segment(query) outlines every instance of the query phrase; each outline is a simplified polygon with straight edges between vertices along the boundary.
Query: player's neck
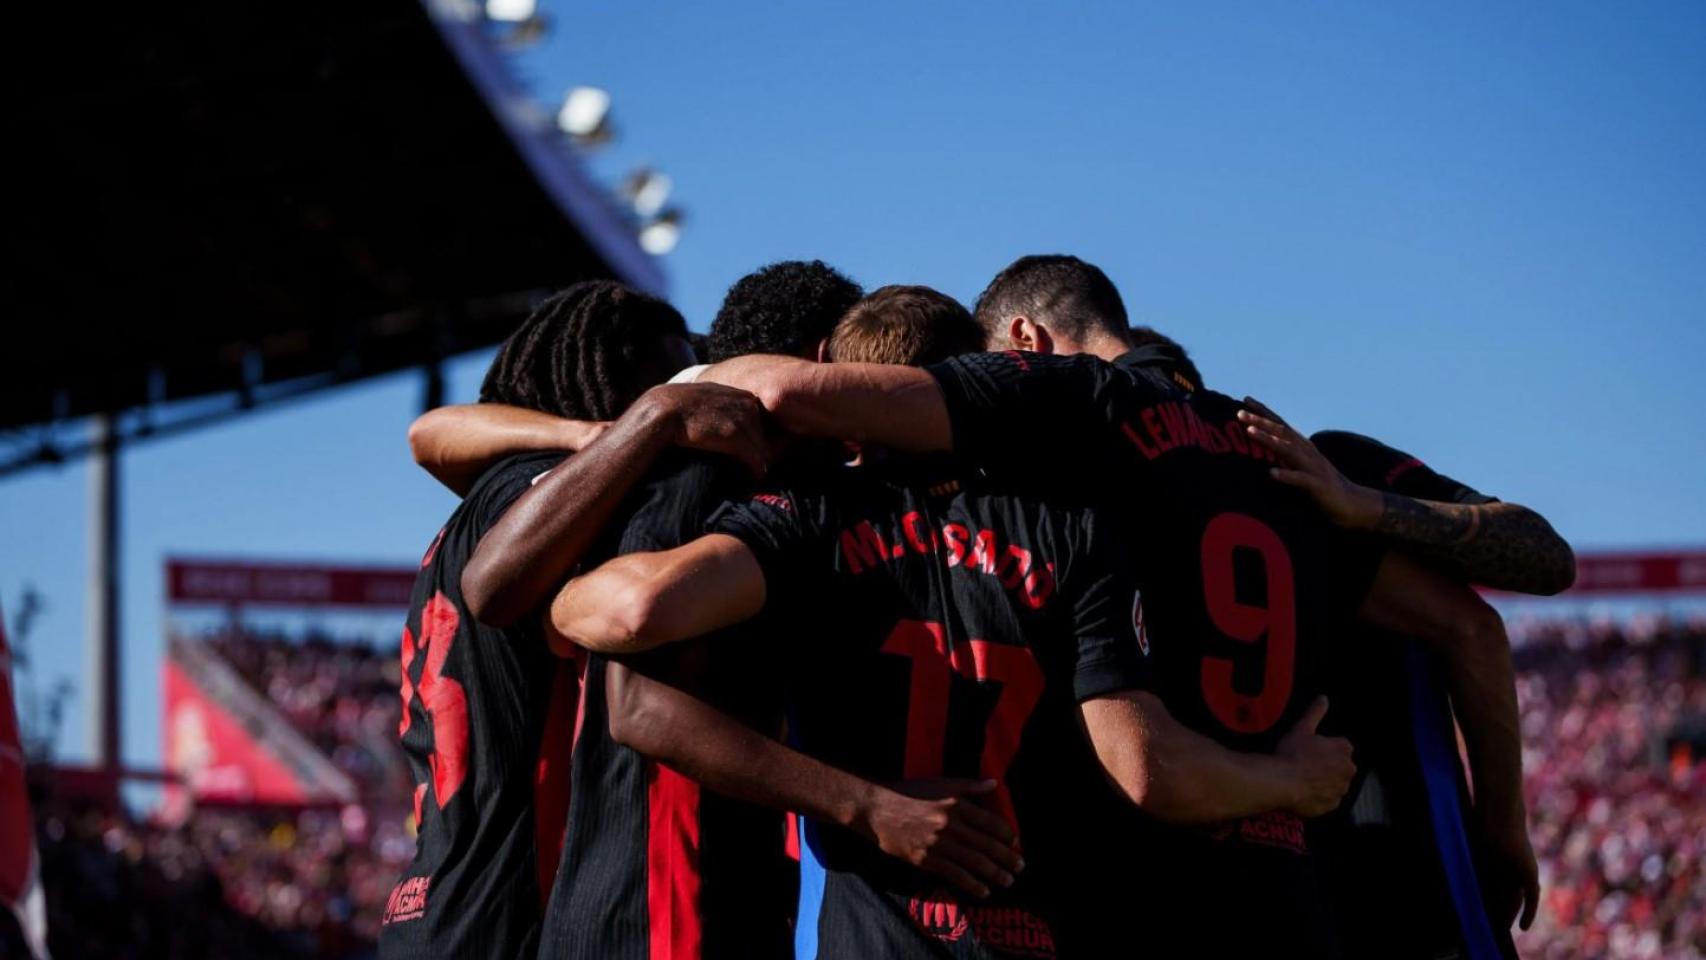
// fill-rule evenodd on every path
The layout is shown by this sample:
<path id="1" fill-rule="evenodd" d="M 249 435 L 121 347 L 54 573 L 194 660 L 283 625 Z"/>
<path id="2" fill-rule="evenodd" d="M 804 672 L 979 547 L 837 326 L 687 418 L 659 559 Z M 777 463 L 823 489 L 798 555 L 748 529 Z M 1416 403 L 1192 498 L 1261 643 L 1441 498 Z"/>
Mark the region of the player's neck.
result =
<path id="1" fill-rule="evenodd" d="M 1114 337 L 1102 335 L 1089 338 L 1074 345 L 1077 349 L 1060 351 L 1091 355 L 1110 363 L 1131 350 L 1130 345 Z"/>

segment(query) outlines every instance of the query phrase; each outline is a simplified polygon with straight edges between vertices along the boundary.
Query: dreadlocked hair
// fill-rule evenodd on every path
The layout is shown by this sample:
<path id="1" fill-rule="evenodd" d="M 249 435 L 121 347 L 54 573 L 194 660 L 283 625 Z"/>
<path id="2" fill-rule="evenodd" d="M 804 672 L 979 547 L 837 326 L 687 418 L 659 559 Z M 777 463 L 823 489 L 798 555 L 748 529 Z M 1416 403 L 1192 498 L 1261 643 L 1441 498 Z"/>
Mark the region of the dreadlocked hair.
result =
<path id="1" fill-rule="evenodd" d="M 481 386 L 480 401 L 528 408 L 575 420 L 608 420 L 616 418 L 646 390 L 674 371 L 661 369 L 664 362 L 662 339 L 669 336 L 687 337 L 684 317 L 666 302 L 611 281 L 587 281 L 571 286 L 542 301 L 502 346 Z"/>

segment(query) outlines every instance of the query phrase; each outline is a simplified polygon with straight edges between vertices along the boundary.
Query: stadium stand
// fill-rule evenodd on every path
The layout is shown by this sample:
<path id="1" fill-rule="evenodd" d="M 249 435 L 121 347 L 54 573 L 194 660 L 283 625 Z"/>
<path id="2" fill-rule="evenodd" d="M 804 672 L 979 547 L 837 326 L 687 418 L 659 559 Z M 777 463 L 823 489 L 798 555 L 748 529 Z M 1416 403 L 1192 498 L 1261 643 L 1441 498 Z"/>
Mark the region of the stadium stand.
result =
<path id="1" fill-rule="evenodd" d="M 282 811 L 204 807 L 178 827 L 144 820 L 102 804 L 59 799 L 39 790 L 34 800 L 43 880 L 48 891 L 50 946 L 56 958 L 202 957 L 307 958 L 358 958 L 371 956 L 386 896 L 401 866 L 413 853 L 413 842 L 400 818 L 370 819 L 360 807 Z"/>
<path id="2" fill-rule="evenodd" d="M 1525 746 L 1525 774 L 1535 848 L 1541 863 L 1544 904 L 1534 929 L 1518 940 L 1524 956 L 1539 960 L 1700 957 L 1706 954 L 1706 732 L 1706 616 L 1684 621 L 1639 615 L 1627 621 L 1543 620 L 1512 624 Z"/>
<path id="3" fill-rule="evenodd" d="M 400 716 L 399 667 L 395 653 L 388 647 L 382 652 L 363 639 L 339 640 L 316 633 L 297 640 L 281 633 L 259 632 L 232 625 L 211 634 L 204 641 L 338 768 L 356 783 L 364 796 L 403 797 L 409 789 L 407 769 L 398 745 L 396 732 Z"/>
<path id="4" fill-rule="evenodd" d="M 254 730 L 287 723 L 310 749 L 356 784 L 363 803 L 260 804 L 217 801 L 219 784 L 167 803 L 144 818 L 100 800 L 56 795 L 49 781 L 38 782 L 34 804 L 45 884 L 49 892 L 51 944 L 55 957 L 180 957 L 357 958 L 371 956 L 386 898 L 399 872 L 414 852 L 406 769 L 395 739 L 399 712 L 396 656 L 365 638 L 294 637 L 233 622 L 201 635 L 174 635 L 171 645 L 174 664 L 194 662 L 204 690 Z M 204 680 L 212 672 L 238 680 L 241 690 Z M 278 735 L 261 732 L 256 739 L 277 749 Z M 192 928 L 176 921 L 187 915 L 198 919 Z"/>

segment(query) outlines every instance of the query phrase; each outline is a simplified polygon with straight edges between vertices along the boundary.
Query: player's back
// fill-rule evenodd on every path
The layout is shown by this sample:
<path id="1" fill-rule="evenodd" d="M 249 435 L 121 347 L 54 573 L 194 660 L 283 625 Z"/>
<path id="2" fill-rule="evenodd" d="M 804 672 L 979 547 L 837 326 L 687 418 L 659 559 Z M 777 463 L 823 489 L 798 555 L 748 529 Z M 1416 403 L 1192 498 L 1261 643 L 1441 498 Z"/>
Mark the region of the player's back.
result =
<path id="1" fill-rule="evenodd" d="M 1054 957 L 1048 859 L 1072 824 L 1064 777 L 1088 765 L 1088 751 L 1073 721 L 1072 682 L 1084 648 L 1131 643 L 1125 615 L 1131 587 L 1085 582 L 1100 573 L 1092 564 L 1093 518 L 968 486 L 956 469 L 899 462 L 845 470 L 812 486 L 780 489 L 725 511 L 713 528 L 742 538 L 766 570 L 767 614 L 790 630 L 786 665 L 791 735 L 803 751 L 878 783 L 944 777 L 995 780 L 995 806 L 1015 825 L 1027 866 L 1014 886 L 982 902 L 949 891 L 920 872 L 885 857 L 861 837 L 815 823 L 805 824 L 797 944 L 799 957 Z M 1089 637 L 1087 606 L 1101 602 L 1106 637 Z"/>
<path id="2" fill-rule="evenodd" d="M 1132 445 L 1149 464 L 1136 497 L 1119 501 L 1127 532 L 1133 538 L 1148 633 L 1154 640 L 1155 671 L 1171 711 L 1188 725 L 1234 748 L 1267 752 L 1325 687 L 1326 668 L 1336 639 L 1350 622 L 1373 576 L 1375 553 L 1336 530 L 1302 493 L 1271 479 L 1272 458 L 1245 436 L 1237 401 L 1213 391 L 1196 391 L 1139 405 L 1130 421 Z"/>
<path id="3" fill-rule="evenodd" d="M 557 841 L 568 800 L 568 763 L 579 682 L 576 664 L 552 656 L 538 625 L 530 621 L 500 630 L 477 622 L 462 599 L 460 576 L 482 536 L 539 475 L 563 459 L 562 453 L 509 457 L 482 477 L 435 538 L 422 561 L 401 641 L 402 745 L 416 784 L 413 800 L 418 833 L 416 855 L 388 899 L 378 946 L 387 960 L 531 954 L 538 937 L 544 892 L 550 887 L 557 862 Z"/>
<path id="4" fill-rule="evenodd" d="M 550 899 L 538 953 L 539 958 L 597 957 L 601 960 L 777 960 L 788 955 L 789 885 L 781 814 L 724 797 L 616 741 L 612 733 L 605 683 L 611 660 L 594 654 L 589 658 L 572 778 L 576 801 L 570 810 L 561 869 Z M 660 462 L 625 501 L 603 542 L 588 556 L 588 566 L 618 554 L 673 548 L 702 534 L 709 513 L 750 484 L 739 468 L 696 456 L 671 456 Z M 779 731 L 780 694 L 777 680 L 762 657 L 765 639 L 759 630 L 744 625 L 720 636 L 627 659 L 630 666 L 689 686 L 693 693 L 739 720 L 771 735 Z"/>
<path id="5" fill-rule="evenodd" d="M 1143 592 L 1137 609 L 1159 696 L 1180 722 L 1235 749 L 1270 751 L 1325 687 L 1326 661 L 1373 577 L 1375 554 L 1341 536 L 1304 497 L 1271 479 L 1272 456 L 1248 439 L 1233 398 L 1177 384 L 1163 356 L 1139 349 L 1111 364 L 1090 358 L 992 354 L 958 359 L 935 370 L 954 420 L 956 444 L 1008 482 L 1049 496 L 1099 503 L 1116 513 Z M 1210 936 L 1241 930 L 1223 919 L 1227 910 L 1237 911 L 1264 938 L 1303 937 L 1326 925 L 1310 915 L 1319 909 L 1302 821 L 1278 812 L 1204 830 L 1125 825 L 1140 846 L 1128 855 L 1172 862 L 1149 892 L 1168 901 L 1157 913 Z"/>

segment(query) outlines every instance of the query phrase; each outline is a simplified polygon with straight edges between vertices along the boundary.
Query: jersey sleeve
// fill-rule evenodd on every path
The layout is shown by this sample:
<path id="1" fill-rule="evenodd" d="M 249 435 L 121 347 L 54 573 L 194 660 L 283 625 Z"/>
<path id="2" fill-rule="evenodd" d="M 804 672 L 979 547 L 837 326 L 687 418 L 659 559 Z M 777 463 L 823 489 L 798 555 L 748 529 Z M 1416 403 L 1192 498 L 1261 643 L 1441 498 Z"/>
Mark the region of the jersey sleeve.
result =
<path id="1" fill-rule="evenodd" d="M 1093 357 L 1046 355 L 1010 351 L 959 356 L 926 368 L 942 390 L 952 430 L 955 452 L 979 465 L 1004 466 L 1034 463 L 1045 456 L 1053 467 L 1101 467 L 1102 445 L 1114 418 L 1115 368 Z"/>
<path id="2" fill-rule="evenodd" d="M 1435 472 L 1419 459 L 1366 436 L 1342 431 L 1321 431 L 1310 438 L 1318 449 L 1348 478 L 1361 485 L 1418 499 L 1460 504 L 1482 504 L 1498 502 L 1464 483 Z"/>
<path id="3" fill-rule="evenodd" d="M 683 545 L 707 532 L 708 519 L 727 500 L 739 492 L 742 477 L 732 466 L 704 457 L 668 464 L 669 476 L 664 482 L 648 485 L 642 498 L 632 505 L 632 512 L 616 543 L 616 554 L 668 550 Z"/>
<path id="4" fill-rule="evenodd" d="M 565 453 L 554 453 L 513 457 L 492 468 L 490 472 L 479 480 L 466 501 L 467 515 L 473 526 L 473 534 L 476 540 L 485 535 L 520 497 L 529 490 L 539 478 L 566 461 L 570 455 Z"/>
<path id="5" fill-rule="evenodd" d="M 786 488 L 761 491 L 744 500 L 727 502 L 715 512 L 708 522 L 707 531 L 735 536 L 752 552 L 765 578 L 768 609 L 780 597 L 803 595 L 804 584 L 809 574 L 820 572 L 825 563 L 818 549 L 828 506 L 823 496 L 802 496 Z"/>
<path id="6" fill-rule="evenodd" d="M 1068 555 L 1060 585 L 1063 597 L 1069 601 L 1074 641 L 1073 692 L 1079 702 L 1121 690 L 1150 688 L 1153 682 L 1147 638 L 1144 632 L 1141 601 L 1128 551 L 1118 549 L 1107 521 L 1093 509 L 1079 512 L 1072 521 Z"/>

